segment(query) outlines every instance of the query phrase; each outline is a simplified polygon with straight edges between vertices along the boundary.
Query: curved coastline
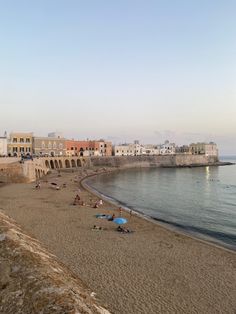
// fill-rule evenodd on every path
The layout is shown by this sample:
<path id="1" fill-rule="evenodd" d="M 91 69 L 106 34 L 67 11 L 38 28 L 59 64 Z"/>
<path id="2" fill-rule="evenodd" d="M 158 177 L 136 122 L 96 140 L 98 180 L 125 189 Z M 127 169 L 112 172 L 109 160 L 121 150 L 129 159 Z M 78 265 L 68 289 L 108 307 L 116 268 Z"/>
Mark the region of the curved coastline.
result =
<path id="1" fill-rule="evenodd" d="M 124 169 L 109 169 L 109 171 L 99 172 L 94 173 L 86 176 L 80 179 L 79 182 L 80 186 L 86 190 L 93 195 L 98 197 L 109 203 L 114 206 L 121 206 L 123 210 L 125 210 L 128 214 L 132 209 L 132 213 L 140 218 L 148 221 L 172 232 L 201 242 L 230 252 L 236 253 L 236 247 L 232 245 L 232 246 L 221 241 L 207 236 L 211 233 L 203 232 L 199 232 L 193 231 L 191 234 L 191 230 L 179 224 L 147 215 L 140 211 L 131 207 L 127 206 L 127 204 L 111 197 L 111 196 L 105 194 L 95 189 L 85 182 L 90 178 L 94 177 L 99 175 L 108 174 L 112 172 L 123 171 L 129 169 L 127 168 Z M 219 162 L 221 163 L 213 166 L 230 165 L 234 165 L 234 163 L 229 162 Z M 202 165 L 203 168 L 207 165 Z"/>

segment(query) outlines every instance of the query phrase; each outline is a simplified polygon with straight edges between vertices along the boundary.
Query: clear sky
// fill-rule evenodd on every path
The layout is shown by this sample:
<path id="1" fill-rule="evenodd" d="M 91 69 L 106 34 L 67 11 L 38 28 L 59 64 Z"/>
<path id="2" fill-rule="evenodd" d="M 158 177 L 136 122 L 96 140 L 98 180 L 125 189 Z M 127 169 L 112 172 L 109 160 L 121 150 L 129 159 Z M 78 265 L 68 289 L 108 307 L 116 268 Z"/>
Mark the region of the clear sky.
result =
<path id="1" fill-rule="evenodd" d="M 236 154 L 236 0 L 116 0 L 44 0 L 36 1 L 0 0 L 0 132 L 9 131 L 33 131 L 39 135 L 46 135 L 51 131 L 62 131 L 67 138 L 84 139 L 104 138 L 117 143 L 137 139 L 144 143 L 159 143 L 167 139 L 178 144 L 187 144 L 191 142 L 212 140 L 218 142 L 221 154 Z"/>

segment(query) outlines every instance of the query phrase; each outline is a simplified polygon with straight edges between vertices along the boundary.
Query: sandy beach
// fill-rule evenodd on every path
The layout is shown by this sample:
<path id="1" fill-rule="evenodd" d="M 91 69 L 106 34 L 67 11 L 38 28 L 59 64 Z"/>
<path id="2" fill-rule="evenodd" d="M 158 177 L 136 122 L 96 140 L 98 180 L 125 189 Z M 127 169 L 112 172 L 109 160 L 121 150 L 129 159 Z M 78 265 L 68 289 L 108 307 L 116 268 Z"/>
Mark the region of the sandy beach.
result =
<path id="1" fill-rule="evenodd" d="M 126 227 L 135 232 L 128 234 L 123 234 L 116 231 L 116 226 L 113 222 L 96 218 L 95 214 L 114 214 L 119 217 L 119 210 L 115 206 L 105 202 L 98 208 L 92 208 L 98 198 L 82 188 L 79 181 L 88 174 L 93 174 L 92 170 L 88 172 L 62 172 L 60 177 L 54 172 L 41 181 L 41 189 L 35 189 L 35 184 L 13 184 L 5 185 L 0 188 L 0 210 L 16 220 L 26 232 L 41 241 L 45 247 L 82 279 L 89 288 L 96 293 L 97 298 L 113 313 L 224 313 L 236 313 L 236 253 L 166 229 L 158 224 L 147 221 L 141 218 L 123 211 L 121 215 L 129 220 Z M 87 206 L 73 205 L 74 196 L 78 193 Z M 50 184 L 56 182 L 61 187 L 58 191 Z M 94 225 L 100 226 L 103 230 L 92 230 Z"/>

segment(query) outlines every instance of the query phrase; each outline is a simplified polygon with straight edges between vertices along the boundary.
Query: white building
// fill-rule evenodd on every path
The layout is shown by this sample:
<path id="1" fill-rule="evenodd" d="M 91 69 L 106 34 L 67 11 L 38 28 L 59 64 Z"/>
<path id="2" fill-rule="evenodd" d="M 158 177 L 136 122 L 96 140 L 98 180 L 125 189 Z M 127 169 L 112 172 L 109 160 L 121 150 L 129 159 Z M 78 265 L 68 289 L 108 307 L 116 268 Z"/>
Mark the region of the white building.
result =
<path id="1" fill-rule="evenodd" d="M 7 137 L 3 136 L 5 137 L 0 137 L 0 156 L 7 156 Z"/>
<path id="2" fill-rule="evenodd" d="M 163 155 L 175 154 L 175 143 L 169 143 L 169 142 L 167 139 L 164 144 L 162 144 L 159 146 L 160 150 L 160 154 Z"/>
<path id="3" fill-rule="evenodd" d="M 126 144 L 118 145 L 114 146 L 114 155 L 117 156 L 138 156 L 142 155 L 143 151 L 143 146 L 137 143 L 137 142 L 134 144 Z"/>
<path id="4" fill-rule="evenodd" d="M 213 142 L 209 142 L 211 143 L 194 143 L 190 144 L 190 153 L 195 154 L 193 155 L 199 154 L 203 154 L 207 156 L 218 156 L 218 152 L 217 145 Z"/>
<path id="5" fill-rule="evenodd" d="M 142 153 L 144 155 L 160 155 L 160 147 L 156 145 L 150 144 L 146 144 L 148 145 L 144 145 Z"/>

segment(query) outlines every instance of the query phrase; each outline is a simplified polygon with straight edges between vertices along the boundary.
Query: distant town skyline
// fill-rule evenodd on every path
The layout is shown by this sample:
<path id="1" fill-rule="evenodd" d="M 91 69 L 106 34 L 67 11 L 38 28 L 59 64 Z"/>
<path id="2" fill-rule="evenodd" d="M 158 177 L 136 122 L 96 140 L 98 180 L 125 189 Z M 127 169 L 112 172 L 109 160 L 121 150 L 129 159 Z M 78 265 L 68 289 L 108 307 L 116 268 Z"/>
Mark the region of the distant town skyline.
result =
<path id="1" fill-rule="evenodd" d="M 106 1 L 44 0 L 37 2 L 27 0 L 13 1 L 0 1 L 0 108 L 0 133 L 15 131 L 30 132 L 44 136 L 51 131 L 62 131 L 66 138 L 85 139 L 98 139 L 103 138 L 114 143 L 131 142 L 136 139 L 143 143 L 161 143 L 167 139 L 178 144 L 215 141 L 221 154 L 236 154 L 236 61 L 235 57 L 236 45 L 235 36 L 236 22 L 235 18 L 236 2 L 231 0 L 221 1 L 206 0 L 202 1 L 142 1 L 136 0 Z"/>

